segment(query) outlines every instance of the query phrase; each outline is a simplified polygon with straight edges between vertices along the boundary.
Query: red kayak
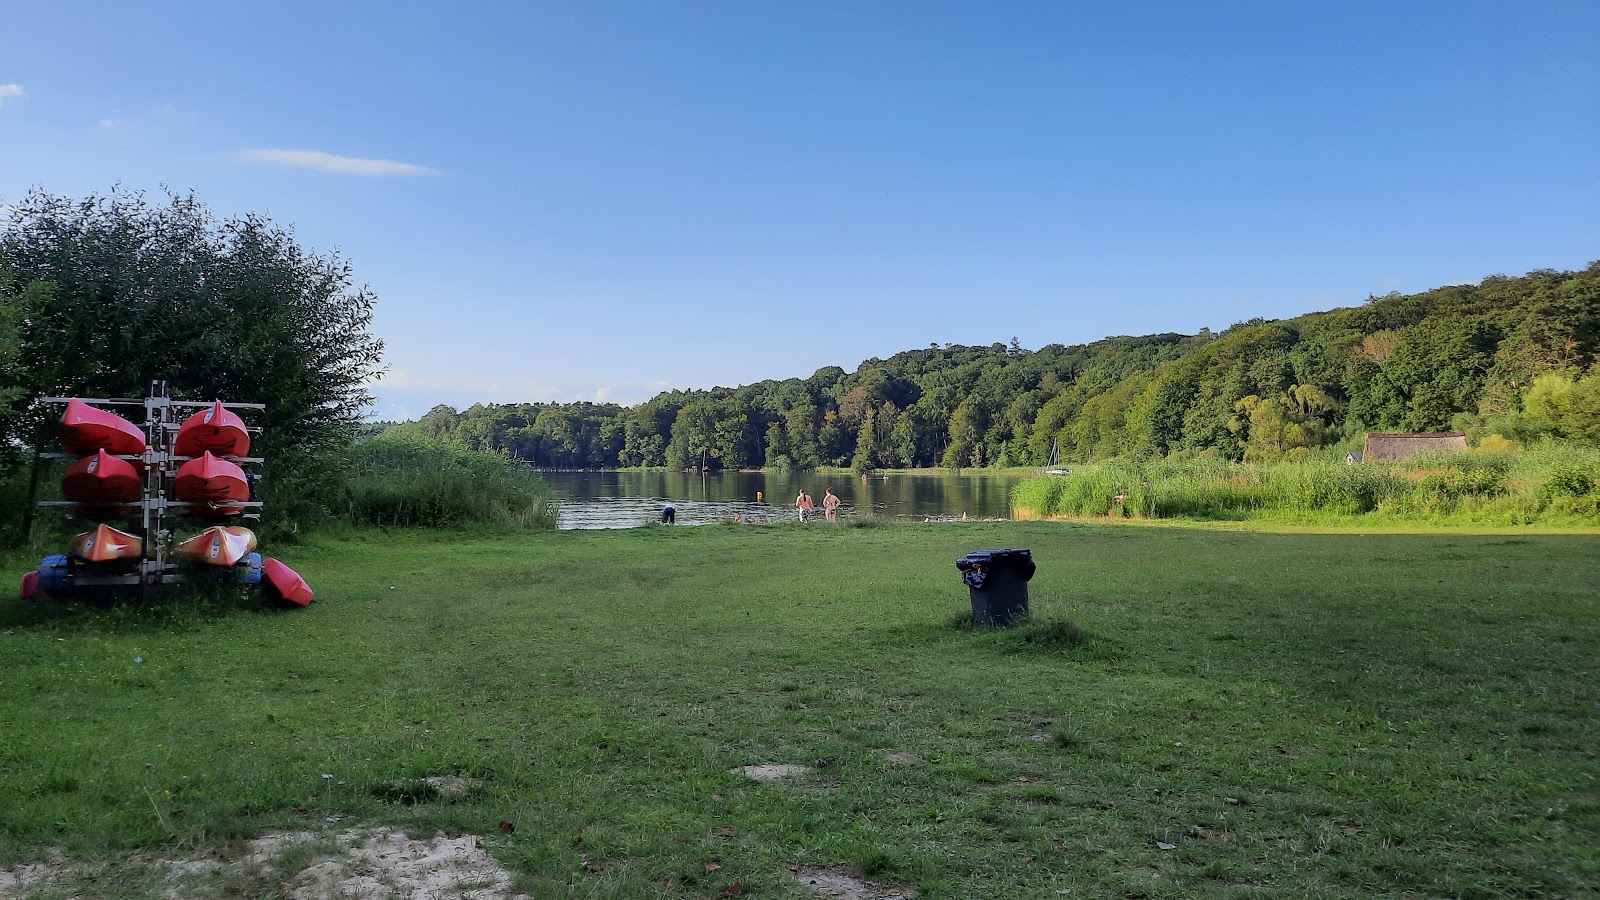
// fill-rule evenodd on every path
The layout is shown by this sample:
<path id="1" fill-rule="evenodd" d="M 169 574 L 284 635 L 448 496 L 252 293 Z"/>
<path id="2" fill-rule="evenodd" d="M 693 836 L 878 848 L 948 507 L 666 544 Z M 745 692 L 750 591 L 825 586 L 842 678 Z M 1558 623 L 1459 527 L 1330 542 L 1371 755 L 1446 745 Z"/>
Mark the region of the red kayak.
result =
<path id="1" fill-rule="evenodd" d="M 93 531 L 78 535 L 72 542 L 69 549 L 70 555 L 82 561 L 92 563 L 104 563 L 140 558 L 143 551 L 143 540 L 138 536 L 127 533 L 102 523 Z"/>
<path id="2" fill-rule="evenodd" d="M 142 496 L 143 479 L 133 464 L 102 449 L 74 463 L 68 470 L 62 482 L 62 494 L 69 501 L 92 504 L 130 502 L 139 500 Z"/>
<path id="3" fill-rule="evenodd" d="M 178 543 L 174 549 L 174 555 L 193 563 L 232 567 L 256 547 L 256 537 L 252 531 L 246 528 L 234 526 L 212 526 L 192 537 Z"/>
<path id="4" fill-rule="evenodd" d="M 274 558 L 267 558 L 262 563 L 263 586 L 268 596 L 275 600 L 304 607 L 310 604 L 313 598 L 313 591 L 301 576 L 291 568 Z"/>
<path id="5" fill-rule="evenodd" d="M 250 439 L 246 426 L 239 416 L 227 410 L 219 400 L 215 405 L 186 419 L 178 429 L 174 450 L 175 454 L 181 456 L 199 456 L 206 451 L 220 456 L 244 457 L 249 455 Z"/>
<path id="6" fill-rule="evenodd" d="M 27 572 L 22 576 L 19 595 L 22 600 L 31 599 L 38 595 L 39 591 L 39 574 L 37 570 L 33 570 Z"/>
<path id="7" fill-rule="evenodd" d="M 249 488 L 244 472 L 238 465 L 205 452 L 199 457 L 183 464 L 179 469 L 173 483 L 173 493 L 177 500 L 206 505 L 191 507 L 190 514 L 200 516 L 226 516 L 242 513 L 242 507 L 227 505 L 249 500 Z"/>
<path id="8" fill-rule="evenodd" d="M 61 420 L 62 443 L 66 451 L 73 454 L 89 454 L 103 449 L 114 455 L 136 455 L 144 452 L 146 445 L 145 434 L 141 429 L 120 416 L 91 406 L 73 397 L 69 402 Z"/>

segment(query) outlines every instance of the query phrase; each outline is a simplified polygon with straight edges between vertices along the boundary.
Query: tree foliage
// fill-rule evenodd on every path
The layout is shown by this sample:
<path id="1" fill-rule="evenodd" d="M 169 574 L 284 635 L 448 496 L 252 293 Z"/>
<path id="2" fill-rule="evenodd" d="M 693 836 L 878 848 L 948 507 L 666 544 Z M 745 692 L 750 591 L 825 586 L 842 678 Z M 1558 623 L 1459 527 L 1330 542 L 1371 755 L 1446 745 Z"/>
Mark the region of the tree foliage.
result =
<path id="1" fill-rule="evenodd" d="M 0 229 L 0 442 L 10 448 L 34 445 L 48 414 L 37 401 L 41 396 L 142 397 L 152 380 L 167 380 L 174 398 L 266 403 L 267 410 L 250 421 L 265 428 L 256 448 L 269 462 L 262 490 L 283 516 L 308 511 L 327 496 L 327 471 L 354 433 L 370 400 L 369 385 L 379 372 L 382 343 L 367 331 L 376 296 L 353 282 L 351 266 L 336 255 L 320 255 L 301 248 L 291 232 L 255 214 L 221 219 L 192 195 L 175 195 L 154 203 L 141 193 L 120 191 L 76 201 L 35 190 L 14 207 Z"/>
<path id="2" fill-rule="evenodd" d="M 1017 342 L 984 346 L 937 345 L 864 361 L 853 373 L 832 365 L 809 376 L 728 388 L 664 393 L 633 409 L 593 404 L 480 405 L 460 414 L 446 408 L 399 427 L 486 448 L 509 450 L 541 466 L 768 466 L 779 468 L 1043 465 L 1054 447 L 1062 460 L 1208 455 L 1231 459 L 1273 459 L 1359 437 L 1364 430 L 1425 431 L 1464 426 L 1521 440 L 1544 434 L 1581 441 L 1590 433 L 1588 376 L 1579 377 L 1600 349 L 1600 263 L 1578 272 L 1537 271 L 1518 278 L 1497 276 L 1417 294 L 1372 297 L 1363 305 L 1279 321 L 1251 320 L 1214 334 L 1115 337 L 1076 347 L 1053 344 L 1028 352 Z M 523 424 L 556 412 L 592 422 L 562 453 L 524 438 Z"/>

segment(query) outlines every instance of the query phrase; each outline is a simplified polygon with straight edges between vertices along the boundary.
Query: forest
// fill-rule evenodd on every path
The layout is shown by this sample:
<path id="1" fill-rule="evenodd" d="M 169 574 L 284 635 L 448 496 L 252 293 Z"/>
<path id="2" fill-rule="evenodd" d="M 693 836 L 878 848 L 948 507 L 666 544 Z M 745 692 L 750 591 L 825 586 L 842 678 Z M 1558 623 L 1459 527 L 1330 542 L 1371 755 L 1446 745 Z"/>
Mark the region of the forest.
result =
<path id="1" fill-rule="evenodd" d="M 1600 445 L 1600 261 L 1580 271 L 1539 270 L 1421 292 L 1369 297 L 1365 304 L 1274 321 L 1254 319 L 1218 332 L 1109 337 L 1089 344 L 1025 350 L 1017 341 L 987 346 L 936 345 L 863 361 L 853 373 L 832 365 L 810 375 L 737 387 L 663 393 L 636 407 L 580 402 L 436 407 L 417 421 L 391 425 L 387 432 L 505 453 L 545 468 L 810 468 L 1011 467 L 1114 458 L 1210 458 L 1270 462 L 1340 445 L 1358 446 L 1365 432 L 1466 431 L 1472 443 L 1508 447 L 1549 439 Z"/>

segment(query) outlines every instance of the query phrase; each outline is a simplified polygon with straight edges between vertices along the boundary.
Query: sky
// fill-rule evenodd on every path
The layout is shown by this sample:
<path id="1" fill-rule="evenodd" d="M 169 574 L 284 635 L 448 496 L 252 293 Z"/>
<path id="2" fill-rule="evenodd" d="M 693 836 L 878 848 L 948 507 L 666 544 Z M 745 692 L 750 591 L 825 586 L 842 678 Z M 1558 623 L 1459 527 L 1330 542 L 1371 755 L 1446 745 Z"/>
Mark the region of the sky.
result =
<path id="1" fill-rule="evenodd" d="M 732 2 L 106 2 L 5 1 L 0 17 L 0 205 L 36 187 L 72 198 L 125 189 L 193 191 L 220 216 L 264 213 L 317 253 L 338 253 L 379 297 L 372 330 L 387 343 L 372 419 L 414 419 L 436 404 L 594 400 L 634 405 L 660 392 L 790 378 L 933 344 L 1080 344 L 1111 335 L 1218 330 L 1252 317 L 1279 318 L 1535 268 L 1580 269 L 1600 254 L 1600 2 L 1563 2 L 1248 2 Z"/>

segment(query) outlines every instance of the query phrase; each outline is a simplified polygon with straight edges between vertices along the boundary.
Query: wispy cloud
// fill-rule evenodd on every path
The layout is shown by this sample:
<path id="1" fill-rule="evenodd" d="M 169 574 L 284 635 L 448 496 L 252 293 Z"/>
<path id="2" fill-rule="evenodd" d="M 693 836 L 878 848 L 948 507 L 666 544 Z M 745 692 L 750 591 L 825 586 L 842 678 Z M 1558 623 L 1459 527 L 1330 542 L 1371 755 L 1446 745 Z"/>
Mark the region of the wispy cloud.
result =
<path id="1" fill-rule="evenodd" d="M 25 89 L 19 84 L 0 84 L 0 105 L 3 105 L 7 99 L 25 97 L 27 94 Z"/>
<path id="2" fill-rule="evenodd" d="M 368 159 L 343 156 L 317 151 L 265 149 L 248 149 L 235 152 L 235 159 L 246 163 L 303 168 L 338 174 L 385 177 L 439 175 L 439 171 L 425 166 L 383 159 Z"/>

